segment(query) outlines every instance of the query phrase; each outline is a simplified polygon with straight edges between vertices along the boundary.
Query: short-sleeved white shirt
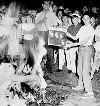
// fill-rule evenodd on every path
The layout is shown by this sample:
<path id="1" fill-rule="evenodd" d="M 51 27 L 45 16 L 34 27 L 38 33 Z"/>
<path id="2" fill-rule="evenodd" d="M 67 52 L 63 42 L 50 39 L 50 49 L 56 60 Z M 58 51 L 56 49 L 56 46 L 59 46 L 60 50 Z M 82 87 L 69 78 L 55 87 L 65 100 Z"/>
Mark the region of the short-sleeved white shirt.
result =
<path id="1" fill-rule="evenodd" d="M 59 23 L 62 23 L 62 21 L 60 21 L 56 15 L 51 11 L 49 11 L 46 13 L 42 11 L 43 12 L 38 13 L 36 16 L 35 20 L 35 24 L 39 23 L 40 22 L 42 23 L 39 25 L 39 31 L 47 31 L 49 27 L 56 26 L 58 22 Z M 41 22 L 44 18 L 46 18 L 46 22 Z"/>
<path id="2" fill-rule="evenodd" d="M 76 35 L 77 38 L 79 38 L 79 42 L 81 42 L 88 38 L 89 37 L 91 38 L 86 42 L 88 43 L 84 44 L 84 46 L 91 45 L 92 45 L 93 40 L 95 33 L 94 28 L 90 25 L 86 25 L 88 26 L 84 25 L 84 26 L 82 26 Z"/>

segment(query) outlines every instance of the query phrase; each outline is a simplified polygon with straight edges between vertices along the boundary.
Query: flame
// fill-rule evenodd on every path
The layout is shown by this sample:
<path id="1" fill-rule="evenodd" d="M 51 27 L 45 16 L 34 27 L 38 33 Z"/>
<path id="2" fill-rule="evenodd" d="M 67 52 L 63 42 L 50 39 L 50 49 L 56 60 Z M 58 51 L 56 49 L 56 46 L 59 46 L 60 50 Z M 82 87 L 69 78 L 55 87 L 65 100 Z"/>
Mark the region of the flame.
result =
<path id="1" fill-rule="evenodd" d="M 43 77 L 43 72 L 41 66 L 41 62 L 44 55 L 46 55 L 46 51 L 47 52 L 44 46 L 45 44 L 44 39 L 41 37 L 40 36 L 38 33 L 38 31 L 36 31 L 36 28 L 33 34 L 34 37 L 32 41 L 29 41 L 29 43 L 28 47 L 31 47 L 27 50 L 31 49 L 30 50 L 34 58 L 35 63 L 34 66 L 33 71 L 36 70 L 34 71 L 38 71 L 41 82 L 40 85 L 41 83 L 41 88 L 45 88 L 44 89 L 48 86 L 47 85 L 44 78 Z M 8 36 L 10 36 L 7 41 L 8 45 L 9 47 L 9 45 L 11 46 L 10 44 L 14 43 L 14 44 L 17 43 L 17 41 L 15 42 L 15 39 L 14 38 L 16 34 L 13 34 L 13 33 L 13 31 L 16 32 L 13 30 L 13 26 L 16 22 L 16 18 L 18 18 L 19 12 L 19 6 L 18 8 L 15 2 L 12 2 L 9 6 L 7 12 L 6 12 L 4 17 L 2 21 L 2 25 L 3 25 L 5 29 L 5 33 L 7 29 L 8 30 L 10 31 L 8 32 L 12 32 L 12 33 L 8 34 Z M 23 78 L 25 81 L 26 77 L 20 76 L 20 75 L 15 77 L 13 74 L 14 78 L 19 77 L 21 77 L 21 81 L 22 79 Z M 33 81 L 34 77 L 35 77 L 35 74 L 33 78 L 33 76 L 32 77 L 31 79 L 30 79 L 30 75 L 29 78 L 27 75 L 27 79 L 30 80 L 30 81 L 30 83 L 32 78 Z M 11 50 L 13 50 L 11 53 L 15 50 L 11 48 Z M 6 44 L 7 43 L 2 44 L 5 46 Z M 13 77 L 11 77 L 11 80 L 13 80 Z M 16 79 L 19 80 L 19 78 Z M 13 42 L 11 41 L 12 40 L 13 40 Z M 11 42 L 13 43 L 9 43 Z M 10 39 L 11 38 L 11 40 Z"/>
<path id="2" fill-rule="evenodd" d="M 30 46 L 30 49 L 34 58 L 35 64 L 34 63 L 33 74 L 35 70 L 37 73 L 38 71 L 39 77 L 40 75 L 41 85 L 41 89 L 44 88 L 44 90 L 47 86 L 47 85 L 44 78 L 43 77 L 44 74 L 43 73 L 41 66 L 41 62 L 44 55 L 46 55 L 47 51 L 45 47 L 44 48 L 45 43 L 44 39 L 38 35 L 39 36 L 35 36 L 36 39 L 33 41 L 31 42 L 33 42 L 33 46 Z M 37 38 L 37 43 L 36 41 Z"/>
<path id="3" fill-rule="evenodd" d="M 20 10 L 20 6 L 17 6 L 16 2 L 11 2 L 8 7 L 6 12 L 2 20 L 2 24 L 5 25 L 10 26 L 8 25 L 13 25 L 16 21 L 18 19 Z"/>

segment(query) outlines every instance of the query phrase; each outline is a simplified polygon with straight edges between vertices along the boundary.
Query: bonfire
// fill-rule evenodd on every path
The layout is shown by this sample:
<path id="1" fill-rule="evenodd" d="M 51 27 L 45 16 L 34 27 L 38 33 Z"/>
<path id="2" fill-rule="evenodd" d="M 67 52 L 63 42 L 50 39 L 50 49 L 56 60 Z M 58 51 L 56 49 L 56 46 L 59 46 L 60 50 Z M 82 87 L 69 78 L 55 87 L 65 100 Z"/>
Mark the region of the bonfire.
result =
<path id="1" fill-rule="evenodd" d="M 38 36 L 33 37 L 32 41 L 31 39 L 30 42 L 28 39 L 29 45 L 25 48 L 23 52 L 26 52 L 26 48 L 28 49 L 29 50 L 30 49 L 31 54 L 35 61 L 32 67 L 29 67 L 29 65 L 27 65 L 27 62 L 23 62 L 21 65 L 17 66 L 19 64 L 15 64 L 13 60 L 15 56 L 20 55 L 20 46 L 18 36 L 15 34 L 18 32 L 16 22 L 18 17 L 19 9 L 17 8 L 16 7 L 15 3 L 11 3 L 8 8 L 8 10 L 5 15 L 2 21 L 2 26 L 3 31 L 2 31 L 1 35 L 3 38 L 3 42 L 1 42 L 0 47 L 0 53 L 5 50 L 6 47 L 7 52 L 4 52 L 5 54 L 3 55 L 9 55 L 11 60 L 10 59 L 10 63 L 6 63 L 4 62 L 0 64 L 0 102 L 2 106 L 8 106 L 6 105 L 15 106 L 26 106 L 26 103 L 29 99 L 34 102 L 36 101 L 34 100 L 38 101 L 38 99 L 36 99 L 37 95 L 36 98 L 30 90 L 30 93 L 23 92 L 23 91 L 21 88 L 21 84 L 22 82 L 28 84 L 26 85 L 30 86 L 31 90 L 36 88 L 34 87 L 38 86 L 39 88 L 39 92 L 41 96 L 42 94 L 44 98 L 45 94 L 45 89 L 47 86 L 45 79 L 43 77 L 43 72 L 41 68 L 41 62 L 44 55 L 46 55 L 46 50 L 44 46 L 45 44 L 43 38 Z M 32 35 L 36 35 L 37 32 L 37 36 L 38 35 L 38 31 L 32 31 Z M 38 39 L 38 41 L 37 43 L 34 39 Z M 25 98 L 26 95 L 28 95 L 26 99 Z M 36 48 L 31 48 L 34 47 Z M 14 67 L 16 66 L 17 68 Z M 26 32 L 27 34 L 27 31 Z M 5 36 L 2 36 L 3 35 Z M 28 47 L 30 48 L 27 48 Z"/>

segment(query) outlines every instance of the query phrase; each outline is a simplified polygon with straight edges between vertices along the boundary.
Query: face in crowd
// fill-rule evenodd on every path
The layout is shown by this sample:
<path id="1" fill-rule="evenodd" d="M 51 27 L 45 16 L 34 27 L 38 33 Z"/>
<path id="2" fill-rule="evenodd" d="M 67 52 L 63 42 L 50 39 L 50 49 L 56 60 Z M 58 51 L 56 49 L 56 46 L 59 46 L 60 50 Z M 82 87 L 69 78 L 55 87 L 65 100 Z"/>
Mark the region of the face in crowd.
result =
<path id="1" fill-rule="evenodd" d="M 96 21 L 95 17 L 92 17 L 91 20 L 91 24 L 93 27 L 96 23 Z"/>
<path id="2" fill-rule="evenodd" d="M 68 17 L 67 16 L 63 16 L 62 19 L 63 23 L 68 23 Z"/>
<path id="3" fill-rule="evenodd" d="M 90 19 L 89 15 L 84 15 L 82 19 L 85 25 L 89 25 L 91 22 L 91 17 Z"/>
<path id="4" fill-rule="evenodd" d="M 58 17 L 62 16 L 62 11 L 58 11 Z"/>
<path id="5" fill-rule="evenodd" d="M 58 19 L 61 20 L 62 20 L 63 13 L 60 9 L 57 14 Z"/>
<path id="6" fill-rule="evenodd" d="M 75 25 L 79 23 L 79 18 L 76 16 L 72 18 L 72 23 Z"/>
<path id="7" fill-rule="evenodd" d="M 52 10 L 53 8 L 53 12 L 55 12 L 56 13 L 58 8 L 56 7 L 58 6 L 54 5 L 53 6 Z"/>
<path id="8" fill-rule="evenodd" d="M 43 10 L 48 11 L 50 6 L 50 5 L 48 1 L 45 1 L 43 5 Z"/>
<path id="9" fill-rule="evenodd" d="M 32 14 L 34 18 L 37 14 L 37 11 L 33 10 L 32 13 Z"/>
<path id="10" fill-rule="evenodd" d="M 68 24 L 69 26 L 72 25 L 71 17 L 68 17 Z"/>

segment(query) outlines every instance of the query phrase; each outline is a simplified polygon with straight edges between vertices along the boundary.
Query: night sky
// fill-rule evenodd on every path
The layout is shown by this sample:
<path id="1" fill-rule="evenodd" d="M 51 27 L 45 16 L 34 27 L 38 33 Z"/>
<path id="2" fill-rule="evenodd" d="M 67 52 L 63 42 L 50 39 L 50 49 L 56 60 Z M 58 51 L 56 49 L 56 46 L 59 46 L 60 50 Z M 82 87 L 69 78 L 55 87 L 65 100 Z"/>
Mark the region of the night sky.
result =
<path id="1" fill-rule="evenodd" d="M 63 5 L 65 8 L 69 7 L 67 8 L 74 9 L 79 9 L 83 7 L 85 5 L 89 6 L 90 7 L 95 6 L 100 7 L 100 0 L 53 0 L 51 1 L 55 1 L 53 2 L 59 6 L 59 5 Z M 16 1 L 19 3 L 20 3 L 24 6 L 31 9 L 36 9 L 42 6 L 40 5 L 42 4 L 44 0 L 15 0 Z M 12 1 L 14 1 L 12 0 L 0 0 L 2 4 L 2 1 L 6 4 L 8 4 Z"/>

